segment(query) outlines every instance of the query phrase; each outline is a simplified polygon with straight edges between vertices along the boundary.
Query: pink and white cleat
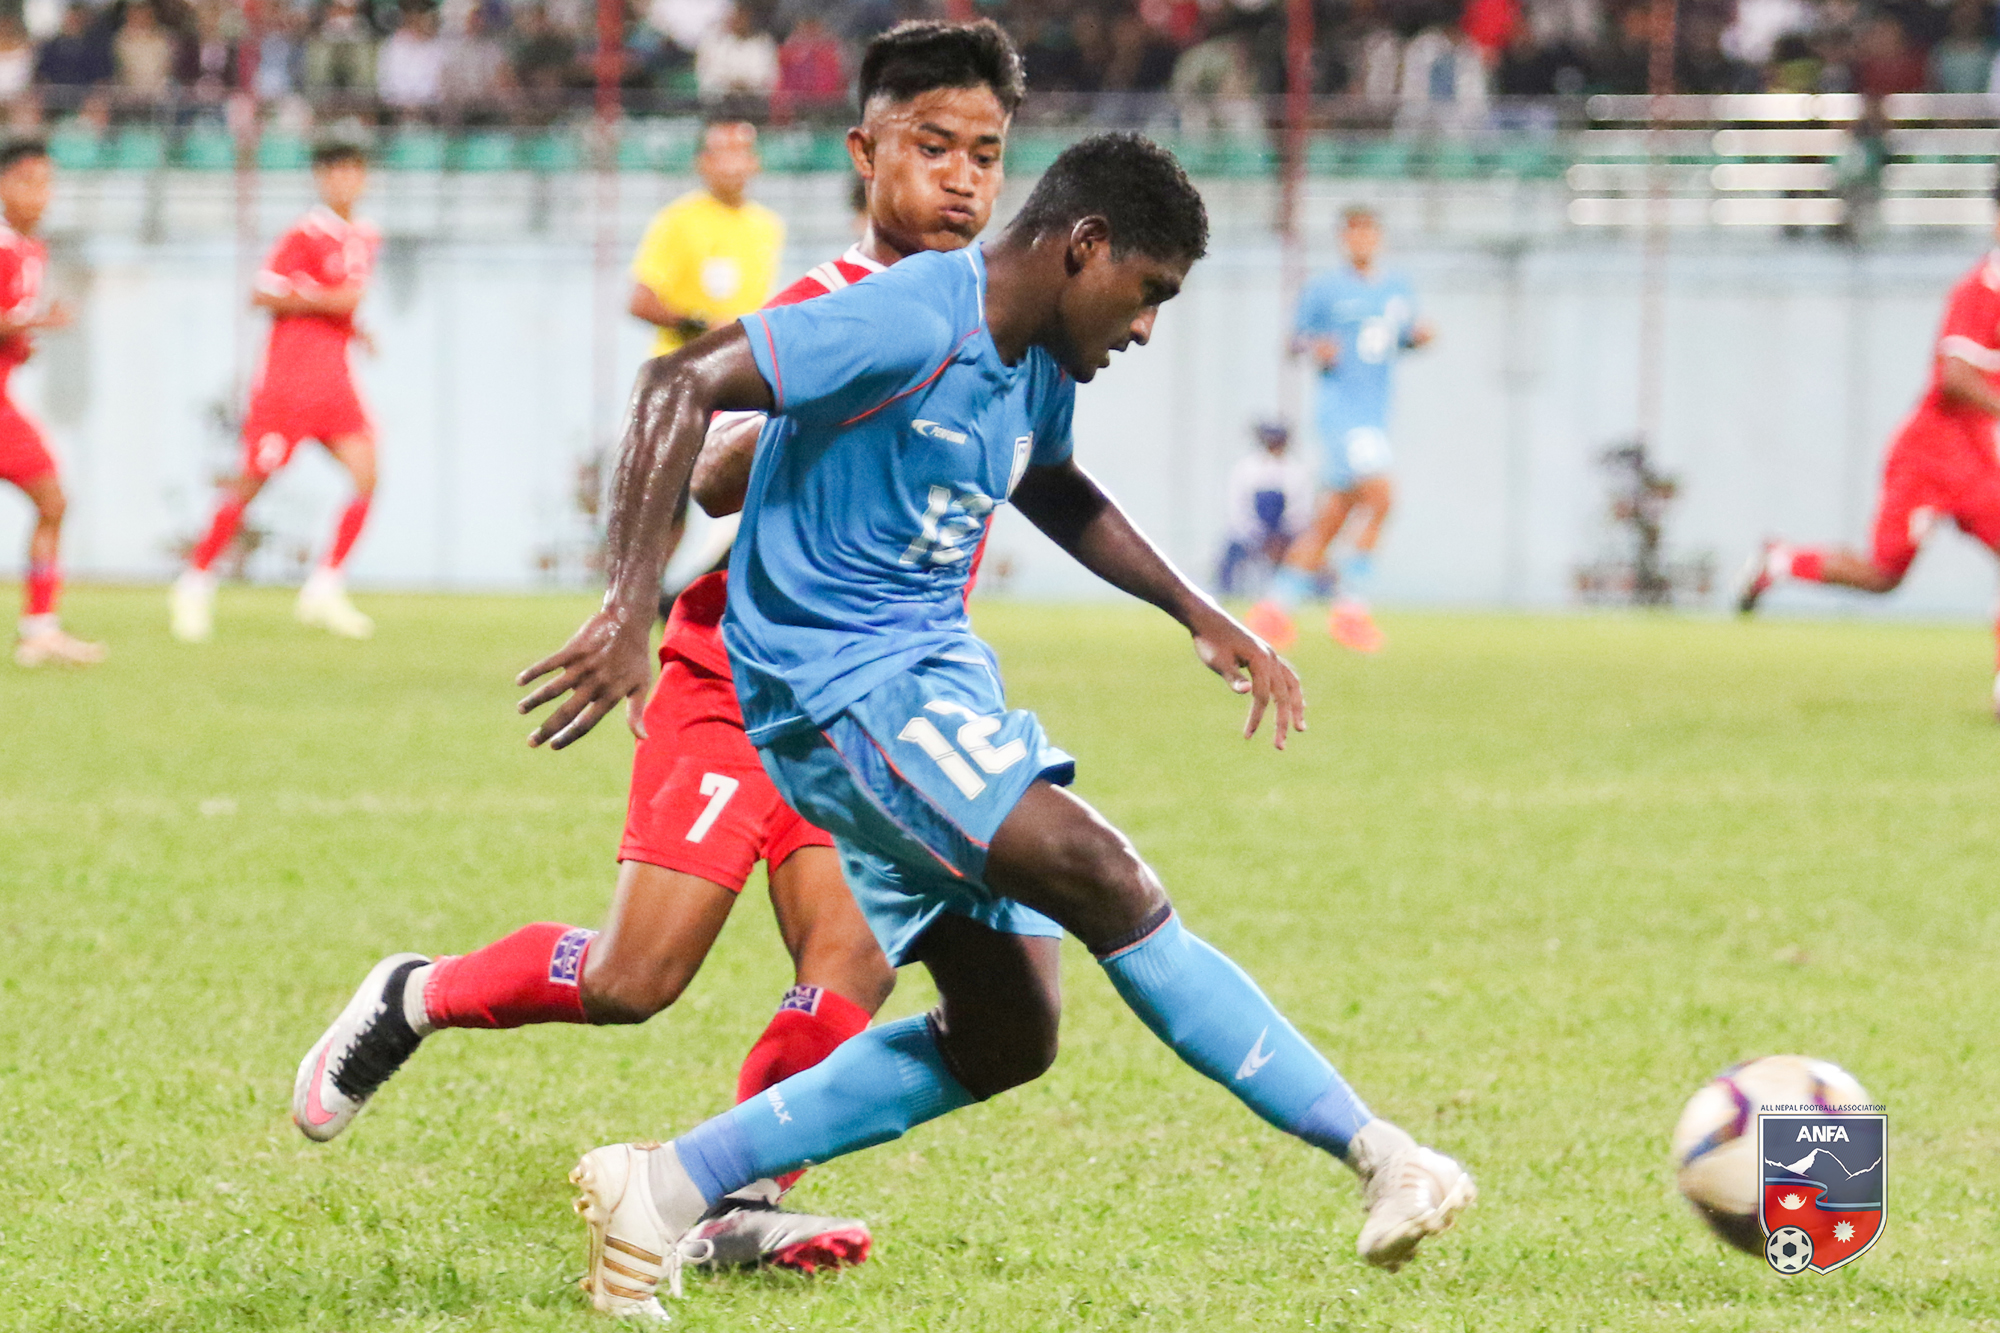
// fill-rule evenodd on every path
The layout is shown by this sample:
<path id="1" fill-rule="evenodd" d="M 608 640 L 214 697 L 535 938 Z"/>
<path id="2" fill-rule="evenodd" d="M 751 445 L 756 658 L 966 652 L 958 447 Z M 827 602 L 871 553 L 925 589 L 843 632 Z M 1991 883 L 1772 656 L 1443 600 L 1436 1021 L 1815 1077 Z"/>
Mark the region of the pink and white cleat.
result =
<path id="1" fill-rule="evenodd" d="M 431 961 L 421 954 L 405 953 L 385 957 L 372 968 L 345 1008 L 309 1050 L 296 1072 L 292 1109 L 293 1122 L 309 1138 L 322 1143 L 340 1135 L 385 1081 L 409 1058 L 423 1037 L 406 1020 L 405 984 L 411 973 Z"/>
<path id="2" fill-rule="evenodd" d="M 1263 600 L 1253 605 L 1245 615 L 1244 626 L 1278 652 L 1288 651 L 1296 641 L 1297 633 L 1293 617 L 1275 601 Z"/>
<path id="3" fill-rule="evenodd" d="M 1358 653 L 1373 654 L 1381 651 L 1386 642 L 1386 636 L 1375 623 L 1366 607 L 1358 602 L 1345 601 L 1334 604 L 1329 618 L 1328 631 L 1335 642 Z"/>
<path id="4" fill-rule="evenodd" d="M 1741 577 L 1737 602 L 1738 613 L 1746 617 L 1754 614 L 1761 597 L 1775 585 L 1777 578 L 1772 569 L 1777 543 L 1767 540 L 1747 563 Z"/>
<path id="5" fill-rule="evenodd" d="M 726 1198 L 688 1234 L 688 1241 L 708 1241 L 712 1251 L 705 1260 L 692 1261 L 715 1267 L 774 1266 L 805 1274 L 859 1264 L 869 1259 L 873 1238 L 866 1224 L 856 1219 L 821 1216 L 781 1209 L 771 1198 L 745 1191 Z"/>
<path id="6" fill-rule="evenodd" d="M 15 648 L 14 659 L 18 666 L 30 668 L 45 665 L 78 666 L 96 664 L 104 659 L 106 650 L 102 644 L 82 640 L 70 635 L 58 627 L 52 625 L 21 636 Z"/>

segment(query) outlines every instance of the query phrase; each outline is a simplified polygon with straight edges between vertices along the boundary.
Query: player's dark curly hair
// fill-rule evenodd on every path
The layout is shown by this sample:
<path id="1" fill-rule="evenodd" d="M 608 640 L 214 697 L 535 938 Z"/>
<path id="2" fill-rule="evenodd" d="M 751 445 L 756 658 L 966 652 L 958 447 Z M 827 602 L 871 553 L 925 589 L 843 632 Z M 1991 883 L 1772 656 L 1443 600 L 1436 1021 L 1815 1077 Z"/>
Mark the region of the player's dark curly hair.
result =
<path id="1" fill-rule="evenodd" d="M 924 20 L 906 21 L 872 39 L 865 49 L 859 73 L 858 99 L 863 110 L 879 95 L 900 103 L 935 89 L 988 86 L 1010 117 L 1026 94 L 1023 62 L 1010 36 L 990 19 L 965 24 Z"/>
<path id="2" fill-rule="evenodd" d="M 353 162 L 367 165 L 369 158 L 367 150 L 358 143 L 348 140 L 328 140 L 315 145 L 311 153 L 311 167 L 316 170 L 333 166 L 340 163 Z"/>
<path id="3" fill-rule="evenodd" d="M 46 142 L 38 138 L 15 138 L 0 144 L 0 175 L 4 173 L 20 162 L 31 159 L 49 157 L 49 149 Z"/>
<path id="4" fill-rule="evenodd" d="M 1070 146 L 1049 167 L 1007 229 L 1010 234 L 1029 242 L 1053 230 L 1066 232 L 1084 217 L 1103 216 L 1109 227 L 1114 258 L 1137 252 L 1154 259 L 1195 261 L 1206 253 L 1209 220 L 1201 197 L 1171 152 L 1143 136 L 1126 131 L 1093 135 Z"/>

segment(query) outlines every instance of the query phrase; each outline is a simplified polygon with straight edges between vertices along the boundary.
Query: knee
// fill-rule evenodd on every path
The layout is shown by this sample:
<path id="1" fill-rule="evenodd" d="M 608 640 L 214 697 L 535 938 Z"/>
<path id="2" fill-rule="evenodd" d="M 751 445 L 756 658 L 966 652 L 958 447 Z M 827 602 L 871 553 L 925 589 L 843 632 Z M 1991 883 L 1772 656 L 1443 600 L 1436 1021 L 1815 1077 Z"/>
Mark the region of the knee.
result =
<path id="1" fill-rule="evenodd" d="M 1054 850 L 1059 876 L 1069 883 L 1087 887 L 1093 899 L 1104 906 L 1114 918 L 1141 917 L 1165 898 L 1157 880 L 1129 840 L 1120 832 L 1099 820 L 1063 831 Z"/>
<path id="2" fill-rule="evenodd" d="M 1037 1079 L 1052 1067 L 1059 1050 L 1057 1010 L 1052 1004 L 1040 1012 L 1013 1012 L 1005 1029 L 971 1033 L 952 1030 L 941 1013 L 935 1016 L 946 1056 L 953 1073 L 973 1096 L 981 1101 Z"/>
<path id="3" fill-rule="evenodd" d="M 51 486 L 37 496 L 36 507 L 39 522 L 46 526 L 55 526 L 61 524 L 66 516 L 67 506 L 66 495 L 59 486 Z"/>
<path id="4" fill-rule="evenodd" d="M 601 957 L 594 948 L 587 958 L 580 982 L 580 998 L 586 1014 L 593 1024 L 622 1025 L 642 1023 L 673 1004 L 686 987 L 691 975 L 670 960 L 632 959 L 619 956 L 615 951 L 606 951 Z"/>

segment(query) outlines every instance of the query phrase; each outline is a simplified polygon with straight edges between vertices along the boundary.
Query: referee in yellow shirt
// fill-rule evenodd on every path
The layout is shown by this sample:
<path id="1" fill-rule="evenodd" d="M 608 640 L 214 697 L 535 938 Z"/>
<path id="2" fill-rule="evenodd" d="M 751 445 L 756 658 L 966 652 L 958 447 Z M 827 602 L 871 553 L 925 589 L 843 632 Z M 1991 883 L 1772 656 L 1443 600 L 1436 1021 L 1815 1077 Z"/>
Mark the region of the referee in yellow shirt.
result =
<path id="1" fill-rule="evenodd" d="M 758 309 L 772 292 L 784 236 L 783 225 L 777 213 L 746 198 L 746 188 L 759 169 L 755 127 L 743 121 L 708 125 L 696 166 L 705 187 L 686 194 L 660 210 L 649 224 L 633 262 L 629 313 L 659 328 L 652 354 L 665 355 L 712 327 Z"/>

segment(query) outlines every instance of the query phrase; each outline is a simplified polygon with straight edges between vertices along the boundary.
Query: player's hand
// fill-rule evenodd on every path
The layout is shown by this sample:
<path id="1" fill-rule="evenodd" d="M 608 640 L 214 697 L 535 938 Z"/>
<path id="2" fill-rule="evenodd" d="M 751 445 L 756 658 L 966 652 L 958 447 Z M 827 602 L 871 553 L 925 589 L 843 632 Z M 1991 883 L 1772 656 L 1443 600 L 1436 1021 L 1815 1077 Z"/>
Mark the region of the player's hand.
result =
<path id="1" fill-rule="evenodd" d="M 1225 680 L 1235 692 L 1251 694 L 1252 705 L 1243 734 L 1247 740 L 1255 734 L 1268 707 L 1274 709 L 1274 745 L 1284 750 L 1289 732 L 1306 730 L 1304 689 L 1294 669 L 1265 642 L 1219 608 L 1206 610 L 1193 627 L 1194 646 L 1201 661 Z"/>
<path id="2" fill-rule="evenodd" d="M 73 308 L 66 302 L 60 299 L 55 299 L 35 322 L 35 327 L 47 329 L 60 329 L 69 326 L 75 319 Z"/>
<path id="3" fill-rule="evenodd" d="M 559 751 L 585 735 L 621 701 L 626 705 L 628 722 L 635 736 L 644 737 L 643 710 L 651 678 L 649 645 L 650 615 L 633 621 L 606 610 L 593 615 L 559 651 L 522 671 L 515 682 L 522 687 L 551 676 L 517 705 L 522 714 L 569 695 L 529 736 L 529 745 L 537 747 L 547 743 Z"/>
<path id="4" fill-rule="evenodd" d="M 710 330 L 710 322 L 700 315 L 690 314 L 679 318 L 673 325 L 674 332 L 685 340 L 691 341 L 702 336 Z"/>

